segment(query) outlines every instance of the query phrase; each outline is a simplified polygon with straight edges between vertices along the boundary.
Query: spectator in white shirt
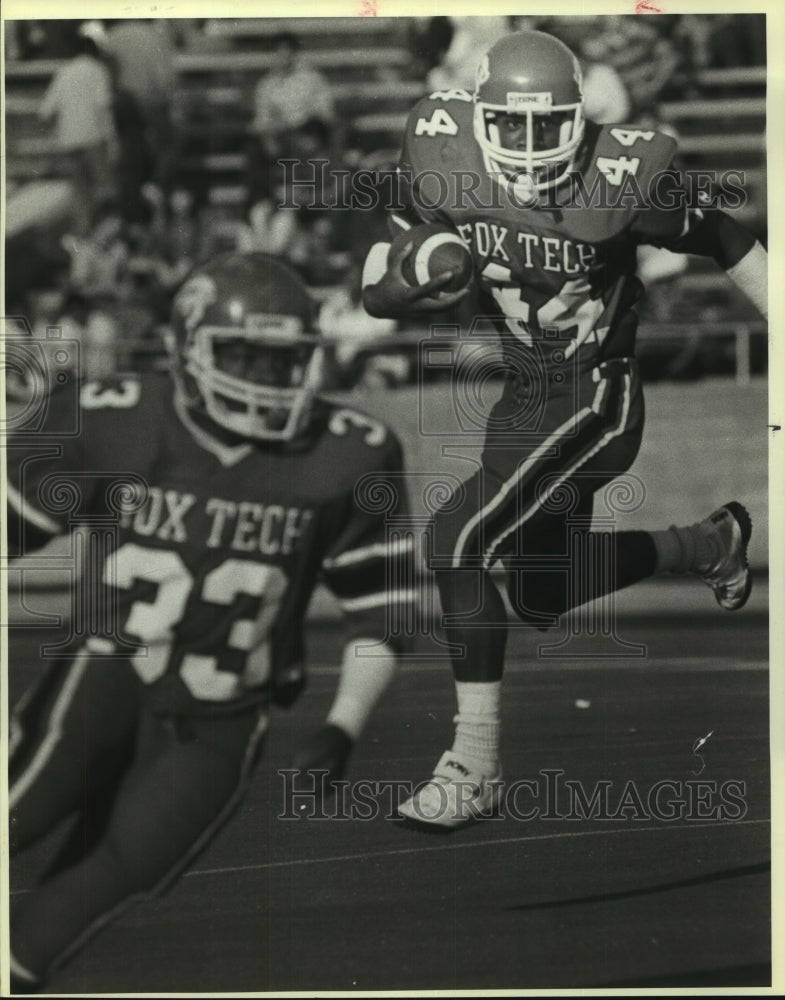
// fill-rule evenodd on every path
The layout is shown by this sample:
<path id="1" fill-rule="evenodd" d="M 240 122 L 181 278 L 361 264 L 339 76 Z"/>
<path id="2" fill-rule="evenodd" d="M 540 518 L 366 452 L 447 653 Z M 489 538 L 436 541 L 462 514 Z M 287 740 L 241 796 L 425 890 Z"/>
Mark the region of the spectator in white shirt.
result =
<path id="1" fill-rule="evenodd" d="M 334 115 L 333 99 L 329 85 L 321 73 L 302 62 L 299 53 L 299 41 L 292 33 L 281 33 L 273 40 L 273 62 L 267 75 L 257 84 L 254 101 L 255 116 L 252 126 L 254 131 L 273 137 L 292 131 L 309 119 L 316 118 L 326 123 L 332 122 Z"/>
<path id="2" fill-rule="evenodd" d="M 39 110 L 40 117 L 53 125 L 56 144 L 66 160 L 70 178 L 74 187 L 73 210 L 73 228 L 78 235 L 83 235 L 90 229 L 96 205 L 113 193 L 112 165 L 117 155 L 117 141 L 112 112 L 113 99 L 110 73 L 101 57 L 101 51 L 95 40 L 101 29 L 94 21 L 80 27 L 75 43 L 75 55 L 54 74 Z"/>
<path id="3" fill-rule="evenodd" d="M 291 154 L 292 135 L 309 120 L 317 120 L 329 126 L 336 116 L 332 93 L 328 82 L 321 73 L 304 63 L 299 54 L 299 40 L 292 33 L 279 33 L 273 40 L 273 60 L 269 72 L 257 85 L 254 97 L 254 117 L 249 129 L 252 135 L 251 161 L 256 175 L 251 185 L 257 198 L 268 196 L 277 180 L 274 161 Z"/>
<path id="4" fill-rule="evenodd" d="M 146 144 L 152 158 L 152 180 L 164 190 L 169 190 L 177 139 L 172 113 L 172 104 L 176 81 L 173 46 L 166 21 L 131 20 L 117 21 L 108 32 L 105 50 L 114 63 L 117 90 L 133 100 L 144 124 Z"/>

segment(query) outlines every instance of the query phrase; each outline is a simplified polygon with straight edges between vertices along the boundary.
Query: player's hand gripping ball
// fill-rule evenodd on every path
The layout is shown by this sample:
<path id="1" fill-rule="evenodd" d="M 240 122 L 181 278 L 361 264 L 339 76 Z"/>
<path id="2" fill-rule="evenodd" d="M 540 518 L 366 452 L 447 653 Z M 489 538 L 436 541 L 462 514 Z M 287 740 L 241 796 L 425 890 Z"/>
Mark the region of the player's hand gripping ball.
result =
<path id="1" fill-rule="evenodd" d="M 439 288 L 439 292 L 456 292 L 468 287 L 473 277 L 473 262 L 469 249 L 454 230 L 442 224 L 425 224 L 403 231 L 395 236 L 388 252 L 388 264 L 411 243 L 411 251 L 404 258 L 401 265 L 403 278 L 412 287 L 422 286 L 449 271 L 453 272 L 451 279 Z"/>

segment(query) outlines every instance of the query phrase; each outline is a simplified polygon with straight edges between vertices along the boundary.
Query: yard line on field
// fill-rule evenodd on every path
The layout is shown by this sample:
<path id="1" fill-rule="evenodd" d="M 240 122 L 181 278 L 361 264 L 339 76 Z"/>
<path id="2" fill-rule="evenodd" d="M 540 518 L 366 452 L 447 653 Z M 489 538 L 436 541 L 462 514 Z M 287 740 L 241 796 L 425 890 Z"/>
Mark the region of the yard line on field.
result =
<path id="1" fill-rule="evenodd" d="M 736 821 L 722 824 L 716 823 L 685 824 L 678 826 L 666 825 L 643 827 L 632 827 L 539 834 L 528 836 L 498 838 L 476 842 L 462 843 L 449 836 L 445 843 L 433 845 L 312 858 L 295 859 L 239 866 L 230 866 L 208 869 L 199 869 L 185 873 L 182 877 L 189 878 L 296 867 L 319 864 L 348 862 L 399 856 L 405 856 L 479 848 L 489 848 L 547 840 L 570 839 L 595 836 L 616 836 L 624 834 L 713 829 L 734 829 L 744 826 L 770 825 L 769 818 Z M 25 895 L 32 890 L 26 888 L 12 891 L 8 895 L 12 897 Z"/>
<path id="2" fill-rule="evenodd" d="M 357 861 L 380 858 L 481 848 L 491 848 L 503 845 L 530 843 L 538 841 L 598 836 L 616 836 L 624 834 L 707 829 L 711 828 L 726 829 L 744 826 L 770 824 L 770 819 L 752 819 L 723 824 L 712 823 L 671 826 L 636 827 L 551 833 L 493 839 L 463 844 L 451 837 L 448 843 L 433 845 L 314 858 L 295 859 L 242 866 L 235 866 L 191 871 L 185 874 L 185 878 L 198 877 L 319 864 Z"/>
<path id="3" fill-rule="evenodd" d="M 628 670 L 643 667 L 651 671 L 659 669 L 694 671 L 698 672 L 713 670 L 725 672 L 734 670 L 743 671 L 762 671 L 768 669 L 768 661 L 763 659 L 734 660 L 730 655 L 720 658 L 713 655 L 698 657 L 647 657 L 638 659 L 600 660 L 591 663 L 588 659 L 563 660 L 523 659 L 513 660 L 505 665 L 505 674 L 585 670 L 594 668 L 601 669 Z M 401 663 L 397 669 L 402 673 L 444 672 L 449 669 L 449 661 L 447 657 L 441 660 L 408 662 Z M 311 676 L 336 676 L 340 669 L 340 664 L 320 665 L 307 666 L 307 673 Z"/>

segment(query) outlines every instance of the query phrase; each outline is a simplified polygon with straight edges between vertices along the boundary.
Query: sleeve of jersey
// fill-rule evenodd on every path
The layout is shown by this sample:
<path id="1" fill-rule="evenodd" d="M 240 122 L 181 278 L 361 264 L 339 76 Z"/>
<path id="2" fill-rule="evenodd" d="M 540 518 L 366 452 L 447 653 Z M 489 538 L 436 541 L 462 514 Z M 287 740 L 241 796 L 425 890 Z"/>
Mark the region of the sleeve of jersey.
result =
<path id="1" fill-rule="evenodd" d="M 682 184 L 680 173 L 676 169 L 671 168 L 655 175 L 649 183 L 647 205 L 637 212 L 631 228 L 638 240 L 652 245 L 669 248 L 687 233 L 691 224 L 691 214 L 689 210 L 688 193 Z"/>
<path id="2" fill-rule="evenodd" d="M 32 552 L 46 544 L 52 538 L 69 530 L 71 517 L 88 508 L 91 493 L 88 456 L 85 451 L 85 438 L 81 424 L 82 415 L 75 397 L 74 385 L 70 384 L 62 390 L 56 390 L 42 399 L 28 421 L 21 414 L 5 442 L 8 552 L 12 558 Z"/>
<path id="3" fill-rule="evenodd" d="M 439 221 L 438 212 L 423 207 L 430 202 L 427 197 L 419 197 L 419 185 L 429 182 L 428 172 L 424 173 L 415 147 L 416 139 L 414 135 L 415 123 L 421 112 L 421 104 L 417 104 L 410 114 L 406 125 L 401 153 L 397 167 L 396 206 L 388 215 L 388 229 L 392 238 L 401 232 L 418 225 Z"/>
<path id="4" fill-rule="evenodd" d="M 417 574 L 414 555 L 414 534 L 405 521 L 408 505 L 400 448 L 396 441 L 384 469 L 365 475 L 358 480 L 343 529 L 323 560 L 322 569 L 323 580 L 338 600 L 346 619 L 351 638 L 364 638 L 382 641 L 400 653 L 408 647 L 408 636 L 417 598 Z"/>
<path id="5" fill-rule="evenodd" d="M 730 215 L 720 209 L 693 209 L 689 214 L 689 224 L 680 238 L 668 244 L 669 248 L 678 252 L 694 254 L 700 256 L 713 257 L 724 270 L 729 270 L 745 257 L 757 242 L 754 235 Z"/>

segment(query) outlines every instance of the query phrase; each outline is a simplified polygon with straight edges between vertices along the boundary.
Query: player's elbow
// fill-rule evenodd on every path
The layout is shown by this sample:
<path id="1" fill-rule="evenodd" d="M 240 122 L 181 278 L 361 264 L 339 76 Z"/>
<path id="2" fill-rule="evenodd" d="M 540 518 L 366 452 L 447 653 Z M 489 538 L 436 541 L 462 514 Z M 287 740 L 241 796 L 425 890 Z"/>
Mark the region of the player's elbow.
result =
<path id="1" fill-rule="evenodd" d="M 363 268 L 362 281 L 362 300 L 364 309 L 372 318 L 398 318 L 388 297 L 384 296 L 380 283 L 387 270 L 387 256 L 390 244 L 383 242 L 374 244 L 369 252 Z"/>
<path id="2" fill-rule="evenodd" d="M 713 257 L 720 267 L 727 271 L 745 257 L 756 243 L 756 238 L 747 228 L 727 213 L 719 209 L 705 211 L 703 221 L 694 234 L 694 247 L 690 246 L 686 249 L 699 254 Z"/>

